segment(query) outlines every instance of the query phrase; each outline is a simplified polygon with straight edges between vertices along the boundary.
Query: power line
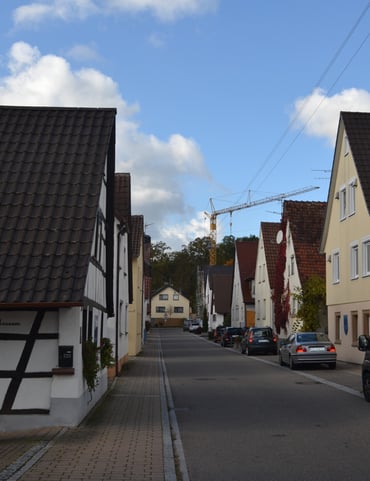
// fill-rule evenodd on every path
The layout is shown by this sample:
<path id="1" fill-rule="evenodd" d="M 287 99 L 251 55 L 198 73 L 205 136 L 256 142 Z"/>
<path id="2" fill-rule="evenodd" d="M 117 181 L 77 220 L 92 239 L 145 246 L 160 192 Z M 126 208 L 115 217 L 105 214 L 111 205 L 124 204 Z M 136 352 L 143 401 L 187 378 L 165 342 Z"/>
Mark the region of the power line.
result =
<path id="1" fill-rule="evenodd" d="M 358 18 L 343 41 L 326 67 L 321 75 L 314 88 L 314 90 L 318 88 L 332 66 L 335 62 L 355 31 L 370 7 L 370 2 L 368 2 Z M 252 184 L 261 173 L 291 129 L 291 128 L 297 120 L 308 103 L 308 98 L 306 98 L 302 105 L 295 115 L 291 120 L 286 128 L 265 159 L 261 166 L 251 180 L 248 186 Z M 289 144 L 287 148 L 274 165 L 268 174 L 264 178 L 264 182 L 285 156 L 300 135 L 304 130 L 307 124 L 312 118 L 324 100 L 322 100 L 307 121 L 299 131 L 292 141 Z M 349 65 L 365 43 L 370 34 L 368 34 L 355 53 L 332 85 L 329 91 L 334 87 Z"/>

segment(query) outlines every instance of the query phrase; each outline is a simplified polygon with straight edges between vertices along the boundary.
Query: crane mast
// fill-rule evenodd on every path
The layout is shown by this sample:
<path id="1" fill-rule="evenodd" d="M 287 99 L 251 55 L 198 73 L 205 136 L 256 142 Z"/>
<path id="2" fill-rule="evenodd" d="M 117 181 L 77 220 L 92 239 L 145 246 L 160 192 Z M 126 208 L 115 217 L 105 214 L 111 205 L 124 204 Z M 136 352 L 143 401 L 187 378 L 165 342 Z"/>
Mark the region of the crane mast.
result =
<path id="1" fill-rule="evenodd" d="M 216 256 L 217 234 L 217 216 L 223 214 L 228 213 L 232 214 L 235 210 L 236 211 L 244 209 L 275 201 L 280 201 L 290 197 L 318 189 L 320 187 L 314 186 L 311 186 L 296 190 L 286 193 L 278 194 L 254 201 L 244 203 L 227 208 L 215 210 L 214 205 L 212 199 L 210 199 L 211 213 L 205 212 L 205 214 L 210 220 L 210 239 L 211 243 L 210 250 L 210 265 L 216 265 Z"/>

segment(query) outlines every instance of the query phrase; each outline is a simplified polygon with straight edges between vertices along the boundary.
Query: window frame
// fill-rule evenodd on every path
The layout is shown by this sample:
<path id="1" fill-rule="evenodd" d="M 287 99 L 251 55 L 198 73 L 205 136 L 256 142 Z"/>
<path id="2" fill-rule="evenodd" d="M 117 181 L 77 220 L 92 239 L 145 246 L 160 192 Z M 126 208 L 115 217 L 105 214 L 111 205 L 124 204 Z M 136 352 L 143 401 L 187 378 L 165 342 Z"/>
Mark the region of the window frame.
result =
<path id="1" fill-rule="evenodd" d="M 336 250 L 332 252 L 332 284 L 336 284 L 340 283 L 340 250 Z"/>
<path id="2" fill-rule="evenodd" d="M 370 276 L 370 236 L 366 237 L 367 238 L 362 239 L 362 276 L 365 277 Z"/>
<path id="3" fill-rule="evenodd" d="M 354 280 L 359 278 L 359 245 L 357 241 L 355 241 L 351 243 L 350 248 L 350 277 L 353 281 Z"/>

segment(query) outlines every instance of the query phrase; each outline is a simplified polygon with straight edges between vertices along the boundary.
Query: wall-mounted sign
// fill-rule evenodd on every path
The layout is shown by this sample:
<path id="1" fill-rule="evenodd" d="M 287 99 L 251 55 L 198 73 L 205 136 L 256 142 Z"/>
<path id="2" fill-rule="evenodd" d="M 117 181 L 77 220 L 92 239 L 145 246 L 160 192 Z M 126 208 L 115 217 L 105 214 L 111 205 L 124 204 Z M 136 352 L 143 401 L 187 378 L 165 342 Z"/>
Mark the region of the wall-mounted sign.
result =
<path id="1" fill-rule="evenodd" d="M 58 355 L 58 359 L 59 367 L 73 367 L 73 346 L 59 346 Z"/>

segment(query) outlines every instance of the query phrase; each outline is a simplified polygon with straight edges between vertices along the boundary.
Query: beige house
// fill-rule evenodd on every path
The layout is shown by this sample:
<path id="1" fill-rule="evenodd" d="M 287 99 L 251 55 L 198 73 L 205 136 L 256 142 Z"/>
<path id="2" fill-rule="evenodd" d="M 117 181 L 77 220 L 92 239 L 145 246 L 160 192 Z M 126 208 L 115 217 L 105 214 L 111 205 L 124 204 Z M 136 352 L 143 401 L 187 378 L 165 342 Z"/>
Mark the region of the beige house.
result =
<path id="1" fill-rule="evenodd" d="M 370 113 L 341 112 L 340 116 L 328 197 L 328 205 L 321 248 L 326 257 L 326 275 L 329 337 L 335 342 L 339 359 L 347 362 L 362 363 L 363 355 L 357 348 L 358 334 L 369 334 L 370 294 L 370 198 Z"/>
<path id="2" fill-rule="evenodd" d="M 151 321 L 153 326 L 174 327 L 182 327 L 184 320 L 190 318 L 190 300 L 170 286 L 166 286 L 155 292 L 151 299 Z"/>

